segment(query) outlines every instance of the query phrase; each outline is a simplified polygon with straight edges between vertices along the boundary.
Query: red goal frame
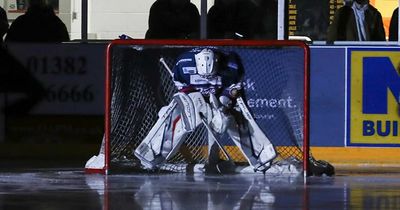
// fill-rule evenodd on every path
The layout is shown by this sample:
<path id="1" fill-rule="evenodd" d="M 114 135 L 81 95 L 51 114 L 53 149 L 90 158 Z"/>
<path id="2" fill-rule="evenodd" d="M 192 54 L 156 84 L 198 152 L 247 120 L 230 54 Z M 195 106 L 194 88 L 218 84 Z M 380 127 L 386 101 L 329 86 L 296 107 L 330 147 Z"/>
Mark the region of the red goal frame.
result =
<path id="1" fill-rule="evenodd" d="M 105 119 L 104 123 L 105 153 L 105 166 L 101 169 L 90 169 L 85 171 L 89 173 L 96 173 L 109 174 L 110 164 L 110 143 L 111 121 L 111 99 L 112 95 L 111 88 L 111 74 L 112 69 L 110 55 L 113 47 L 119 45 L 157 45 L 161 46 L 165 45 L 174 46 L 262 46 L 272 46 L 281 47 L 294 46 L 303 49 L 304 55 L 304 85 L 303 89 L 304 93 L 304 105 L 303 110 L 304 114 L 303 127 L 303 163 L 304 176 L 307 176 L 307 172 L 309 169 L 310 148 L 309 139 L 309 113 L 310 107 L 309 103 L 310 87 L 310 61 L 310 51 L 308 45 L 300 41 L 276 40 L 267 41 L 259 40 L 155 40 L 134 39 L 130 40 L 115 40 L 108 44 L 106 49 L 105 84 Z"/>

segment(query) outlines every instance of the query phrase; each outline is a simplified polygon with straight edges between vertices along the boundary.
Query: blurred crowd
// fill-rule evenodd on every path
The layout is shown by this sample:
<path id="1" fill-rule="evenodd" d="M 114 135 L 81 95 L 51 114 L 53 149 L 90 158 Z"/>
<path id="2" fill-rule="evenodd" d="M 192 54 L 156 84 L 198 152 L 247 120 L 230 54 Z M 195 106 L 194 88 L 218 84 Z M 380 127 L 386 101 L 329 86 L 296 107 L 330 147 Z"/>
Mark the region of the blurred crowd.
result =
<path id="1" fill-rule="evenodd" d="M 394 9 L 390 25 L 389 34 L 385 34 L 381 13 L 367 0 L 345 0 L 343 6 L 336 10 L 333 20 L 329 22 L 329 0 L 309 0 L 297 3 L 297 9 L 302 12 L 296 13 L 297 28 L 300 32 L 295 35 L 303 35 L 309 37 L 313 40 L 326 40 L 328 44 L 337 41 L 385 41 L 387 36 L 390 41 L 397 40 L 398 22 L 398 8 Z M 277 39 L 277 28 L 278 10 L 277 0 L 215 0 L 207 15 L 207 39 Z M 28 0 L 28 6 L 26 12 L 14 20 L 10 26 L 5 10 L 0 7 L 0 36 L 7 42 L 64 42 L 70 40 L 67 28 L 60 18 L 55 14 L 54 9 L 46 0 Z M 149 10 L 148 29 L 145 35 L 145 39 L 200 39 L 200 16 L 199 9 L 189 0 L 156 0 Z"/>

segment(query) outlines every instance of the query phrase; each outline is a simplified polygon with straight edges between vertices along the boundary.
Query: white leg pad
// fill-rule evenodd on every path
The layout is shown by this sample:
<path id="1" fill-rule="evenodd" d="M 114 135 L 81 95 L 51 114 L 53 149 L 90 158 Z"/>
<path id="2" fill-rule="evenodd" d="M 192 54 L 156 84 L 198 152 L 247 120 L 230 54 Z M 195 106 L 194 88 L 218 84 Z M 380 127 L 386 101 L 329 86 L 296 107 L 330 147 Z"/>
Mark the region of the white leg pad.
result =
<path id="1" fill-rule="evenodd" d="M 137 148 L 135 149 L 134 154 L 141 162 L 144 167 L 149 169 L 153 169 L 159 164 L 164 161 L 165 157 L 161 156 L 162 147 L 163 147 L 165 131 L 168 125 L 170 124 L 173 112 L 176 110 L 177 103 L 173 101 L 167 106 L 162 108 L 158 114 L 159 118 L 153 127 Z"/>
<path id="2" fill-rule="evenodd" d="M 236 123 L 229 123 L 227 131 L 229 135 L 234 142 L 240 149 L 243 153 L 246 158 L 255 171 L 265 171 L 270 167 L 270 163 L 277 155 L 274 147 L 268 138 L 260 128 L 254 119 L 244 103 L 243 98 L 238 98 L 237 102 L 241 112 L 244 118 L 243 124 L 239 125 L 235 122 Z"/>

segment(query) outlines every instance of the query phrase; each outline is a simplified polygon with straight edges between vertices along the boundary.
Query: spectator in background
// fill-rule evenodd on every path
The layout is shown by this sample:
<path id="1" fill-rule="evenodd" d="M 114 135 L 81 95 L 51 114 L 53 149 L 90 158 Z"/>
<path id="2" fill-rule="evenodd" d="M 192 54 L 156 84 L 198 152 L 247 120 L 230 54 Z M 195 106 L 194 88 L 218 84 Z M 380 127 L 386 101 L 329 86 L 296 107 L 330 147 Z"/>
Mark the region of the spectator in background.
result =
<path id="1" fill-rule="evenodd" d="M 7 15 L 5 10 L 1 7 L 0 8 L 0 45 L 3 41 L 3 38 L 4 36 L 7 32 L 9 26 L 8 21 Z"/>
<path id="2" fill-rule="evenodd" d="M 208 35 L 208 39 L 254 39 L 254 30 L 257 23 L 257 8 L 256 4 L 252 1 L 246 0 L 215 0 L 214 5 L 210 9 L 207 15 Z"/>
<path id="3" fill-rule="evenodd" d="M 9 93 L 20 93 L 24 95 L 12 103 L 8 103 L 4 110 L 0 110 L 0 112 L 4 112 L 8 115 L 18 116 L 22 116 L 26 114 L 38 103 L 42 100 L 46 93 L 44 88 L 42 84 L 38 81 L 24 65 L 19 62 L 17 58 L 10 53 L 4 46 L 0 45 L 0 93 L 6 92 Z"/>
<path id="4" fill-rule="evenodd" d="M 298 11 L 296 19 L 296 25 L 297 29 L 294 35 L 306 36 L 314 40 L 326 40 L 327 36 L 326 34 L 329 24 L 330 0 L 305 0 L 296 2 L 297 11 Z"/>
<path id="5" fill-rule="evenodd" d="M 9 29 L 5 39 L 6 42 L 60 42 L 69 41 L 69 35 L 67 29 L 65 25 L 61 20 L 55 13 L 53 7 L 47 4 L 45 0 L 30 0 L 28 9 L 27 9 L 26 13 L 16 18 L 12 23 Z"/>
<path id="6" fill-rule="evenodd" d="M 278 8 L 277 4 L 277 0 L 253 0 L 257 8 L 256 13 L 256 21 L 254 31 L 253 29 L 254 35 L 253 39 L 261 39 L 272 40 L 277 39 L 277 19 L 278 14 L 277 10 Z"/>
<path id="7" fill-rule="evenodd" d="M 355 0 L 352 4 L 343 6 L 337 10 L 335 14 L 334 19 L 328 29 L 327 39 L 327 43 L 332 43 L 335 41 L 385 41 L 385 33 L 381 14 L 376 8 L 369 4 L 369 0 Z"/>
<path id="8" fill-rule="evenodd" d="M 149 27 L 144 38 L 149 39 L 199 39 L 200 15 L 198 10 L 196 6 L 188 0 L 158 0 L 153 3 L 150 9 L 149 16 Z"/>
<path id="9" fill-rule="evenodd" d="M 398 12 L 399 8 L 397 7 L 393 12 L 390 22 L 389 31 L 389 41 L 397 41 L 398 39 L 398 17 L 399 13 Z"/>

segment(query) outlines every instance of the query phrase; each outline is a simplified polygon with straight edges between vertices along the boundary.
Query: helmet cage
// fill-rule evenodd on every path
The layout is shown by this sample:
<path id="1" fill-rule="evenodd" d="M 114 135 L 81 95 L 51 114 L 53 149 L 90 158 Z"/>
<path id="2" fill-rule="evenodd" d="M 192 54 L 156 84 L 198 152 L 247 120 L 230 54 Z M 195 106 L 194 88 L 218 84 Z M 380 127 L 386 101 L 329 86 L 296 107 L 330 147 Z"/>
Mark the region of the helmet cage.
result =
<path id="1" fill-rule="evenodd" d="M 203 50 L 196 54 L 195 55 L 195 59 L 197 71 L 200 76 L 207 77 L 213 76 L 216 72 L 215 65 L 215 56 L 213 51 L 209 49 L 203 49 Z"/>

